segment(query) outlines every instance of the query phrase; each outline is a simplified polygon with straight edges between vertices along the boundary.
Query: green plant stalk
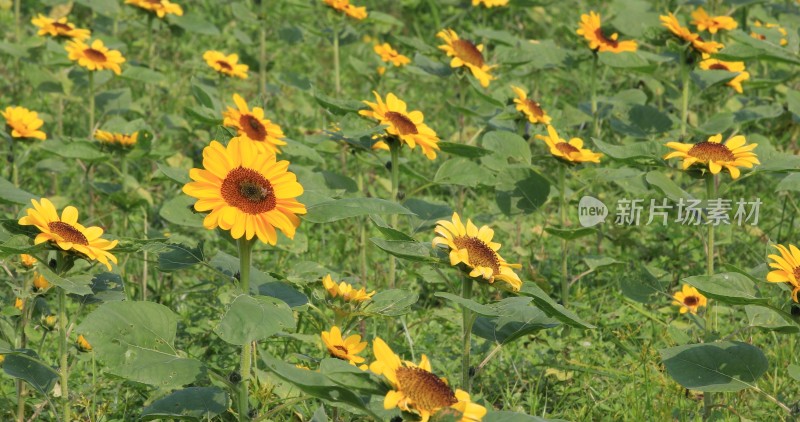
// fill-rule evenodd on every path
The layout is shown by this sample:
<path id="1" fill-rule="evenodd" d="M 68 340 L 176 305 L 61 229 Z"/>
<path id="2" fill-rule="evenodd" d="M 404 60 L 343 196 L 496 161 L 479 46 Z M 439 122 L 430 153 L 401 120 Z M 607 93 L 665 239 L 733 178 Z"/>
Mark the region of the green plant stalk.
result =
<path id="1" fill-rule="evenodd" d="M 89 102 L 89 120 L 88 139 L 91 140 L 92 138 L 95 122 L 95 104 L 94 81 L 94 75 L 93 71 L 89 71 L 88 78 Z"/>
<path id="2" fill-rule="evenodd" d="M 340 63 L 339 40 L 339 31 L 337 26 L 334 29 L 333 43 L 334 61 L 335 85 L 335 90 L 337 99 L 341 93 L 340 72 Z"/>
<path id="3" fill-rule="evenodd" d="M 147 289 L 148 267 L 148 260 L 147 253 L 146 249 L 143 253 L 142 276 L 141 281 L 142 297 L 142 301 L 147 301 Z M 148 223 L 147 214 L 147 210 L 146 206 L 142 206 L 143 222 L 143 236 L 145 240 L 149 237 L 147 235 Z"/>
<path id="4" fill-rule="evenodd" d="M 249 394 L 250 373 L 251 359 L 251 346 L 249 342 L 242 346 L 240 362 L 240 371 L 241 379 L 239 389 L 239 401 L 238 408 L 240 421 L 249 421 L 249 402 L 248 398 Z M 249 289 L 250 273 L 252 249 L 254 244 L 254 240 L 247 240 L 244 236 L 238 240 L 240 264 L 240 283 L 242 295 L 249 295 Z"/>
<path id="5" fill-rule="evenodd" d="M 684 48 L 680 56 L 681 62 L 682 94 L 681 109 L 681 137 L 685 137 L 687 132 L 689 97 L 690 93 L 689 78 L 689 67 L 686 62 L 687 58 L 687 52 Z"/>
<path id="6" fill-rule="evenodd" d="M 60 338 L 59 357 L 59 369 L 61 389 L 62 417 L 62 421 L 71 421 L 71 403 L 69 397 L 69 393 L 68 382 L 69 378 L 68 355 L 67 321 L 66 298 L 66 291 L 62 288 L 58 288 L 58 310 L 59 314 L 58 318 Z M 59 260 L 62 259 L 59 253 Z"/>
<path id="7" fill-rule="evenodd" d="M 266 68 L 267 64 L 266 47 L 266 35 L 267 21 L 266 23 L 267 12 L 266 7 L 267 1 L 262 0 L 260 6 L 260 16 L 263 21 L 260 28 L 259 65 L 259 91 L 262 96 L 266 96 Z"/>
<path id="8" fill-rule="evenodd" d="M 399 179 L 400 161 L 399 163 L 401 143 L 397 139 L 389 141 L 391 160 L 391 201 L 398 201 Z M 396 279 L 396 268 L 397 264 L 395 255 L 390 255 L 389 260 L 389 288 L 394 288 Z M 390 218 L 391 226 L 393 229 L 397 229 L 398 221 L 398 214 L 392 214 Z"/>
<path id="9" fill-rule="evenodd" d="M 707 224 L 707 276 L 714 276 L 714 244 L 715 228 L 714 224 Z M 708 201 L 716 196 L 716 189 L 715 176 L 709 172 L 706 176 L 706 200 Z M 705 420 L 710 417 L 714 402 L 713 393 L 705 391 L 703 395 L 704 409 L 703 419 Z M 709 334 L 713 332 L 712 322 L 712 308 L 713 302 L 709 301 L 706 308 L 706 321 L 705 323 L 706 333 Z"/>
<path id="10" fill-rule="evenodd" d="M 14 5 L 15 27 L 15 39 L 18 43 L 21 42 L 22 38 L 21 15 L 21 0 L 15 0 Z"/>
<path id="11" fill-rule="evenodd" d="M 561 243 L 562 254 L 561 255 L 561 266 L 562 278 L 561 283 L 562 303 L 565 307 L 569 301 L 569 282 L 567 262 L 568 245 L 567 240 L 562 238 Z M 559 197 L 560 219 L 562 230 L 566 227 L 567 220 L 566 215 L 566 197 L 565 193 L 566 189 L 566 179 L 565 175 L 566 171 L 566 164 L 559 163 L 559 185 L 560 193 Z"/>
<path id="12" fill-rule="evenodd" d="M 148 14 L 146 31 L 147 35 L 146 39 L 147 41 L 148 67 L 148 68 L 153 69 L 154 65 L 154 55 L 155 45 L 153 41 L 153 24 L 154 16 L 151 12 L 150 14 Z"/>
<path id="13" fill-rule="evenodd" d="M 362 285 L 366 287 L 367 277 L 367 266 L 368 268 L 366 251 L 367 245 L 367 227 L 369 223 L 369 217 L 365 217 L 363 223 L 359 226 L 360 238 L 359 265 Z M 359 192 L 364 193 L 364 176 L 360 168 L 357 168 L 357 183 Z"/>
<path id="14" fill-rule="evenodd" d="M 592 125 L 592 136 L 598 136 L 599 121 L 597 97 L 597 87 L 598 83 L 597 79 L 598 61 L 599 57 L 596 51 L 593 55 L 591 74 L 591 103 Z"/>
<path id="15" fill-rule="evenodd" d="M 27 347 L 27 337 L 25 331 L 26 326 L 29 321 L 29 316 L 30 310 L 28 306 L 23 306 L 22 316 L 20 316 L 18 332 L 19 334 L 16 339 L 15 349 L 23 349 Z M 20 379 L 16 379 L 17 405 L 17 422 L 23 422 L 25 419 L 25 404 L 26 384 Z M 30 292 L 32 288 L 32 277 L 26 277 L 23 286 L 23 292 Z"/>
<path id="16" fill-rule="evenodd" d="M 96 382 L 96 360 L 94 350 L 90 351 L 91 355 L 92 369 L 92 387 L 91 407 L 90 421 L 97 421 L 96 400 L 97 385 Z"/>
<path id="17" fill-rule="evenodd" d="M 471 332 L 474 321 L 474 317 L 471 310 L 465 306 L 462 306 L 463 336 L 462 361 L 462 388 L 469 393 L 471 391 L 470 380 L 470 365 L 471 343 Z M 467 275 L 462 275 L 462 297 L 466 300 L 470 300 L 472 296 L 473 280 Z"/>

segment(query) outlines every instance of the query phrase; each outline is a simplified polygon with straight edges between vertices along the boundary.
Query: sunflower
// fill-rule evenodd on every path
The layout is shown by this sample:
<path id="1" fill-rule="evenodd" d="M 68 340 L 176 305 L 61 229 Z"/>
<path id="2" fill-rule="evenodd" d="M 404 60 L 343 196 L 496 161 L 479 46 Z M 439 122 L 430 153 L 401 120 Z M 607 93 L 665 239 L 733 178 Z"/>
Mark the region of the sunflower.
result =
<path id="1" fill-rule="evenodd" d="M 353 365 L 365 362 L 365 357 L 357 356 L 367 347 L 367 342 L 361 342 L 361 335 L 350 335 L 347 339 L 343 339 L 341 331 L 338 326 L 333 326 L 329 332 L 323 331 L 321 334 L 322 339 L 329 352 L 332 357 L 347 361 Z"/>
<path id="2" fill-rule="evenodd" d="M 696 314 L 699 307 L 703 307 L 707 306 L 707 298 L 698 291 L 694 287 L 684 284 L 681 291 L 677 292 L 673 295 L 674 300 L 672 304 L 675 305 L 681 306 L 680 311 L 681 315 L 688 312 Z"/>
<path id="3" fill-rule="evenodd" d="M 607 37 L 602 31 L 600 15 L 590 10 L 590 15 L 582 14 L 576 34 L 583 36 L 589 43 L 590 49 L 602 52 L 610 52 L 614 53 L 627 52 L 635 52 L 639 46 L 634 40 L 618 41 L 618 34 L 614 33 Z"/>
<path id="4" fill-rule="evenodd" d="M 193 208 L 201 212 L 210 211 L 203 223 L 207 229 L 221 228 L 230 231 L 232 238 L 238 239 L 244 236 L 249 240 L 256 236 L 263 242 L 275 245 L 277 241 L 276 227 L 289 238 L 293 238 L 300 221 L 296 214 L 306 214 L 306 207 L 295 199 L 303 193 L 303 188 L 297 181 L 295 174 L 287 171 L 289 161 L 276 162 L 275 154 L 259 154 L 255 144 L 234 137 L 226 147 L 214 140 L 203 151 L 203 169 L 192 168 L 189 175 L 193 181 L 183 186 L 183 193 L 198 199 Z"/>
<path id="5" fill-rule="evenodd" d="M 34 276 L 33 285 L 36 291 L 44 291 L 50 288 L 52 286 L 51 285 L 42 275 L 38 273 L 34 273 Z"/>
<path id="6" fill-rule="evenodd" d="M 718 16 L 710 17 L 703 7 L 699 7 L 691 13 L 692 19 L 691 23 L 697 27 L 698 31 L 704 31 L 706 30 L 712 34 L 716 34 L 720 29 L 727 30 L 733 30 L 738 26 L 737 22 L 730 16 Z"/>
<path id="7" fill-rule="evenodd" d="M 749 72 L 745 71 L 745 66 L 744 62 L 731 62 L 710 58 L 710 56 L 703 54 L 703 60 L 699 64 L 700 68 L 706 70 L 723 70 L 738 73 L 735 77 L 726 83 L 726 85 L 730 86 L 738 93 L 743 93 L 742 82 L 750 78 Z"/>
<path id="8" fill-rule="evenodd" d="M 483 53 L 484 46 L 482 44 L 476 45 L 470 41 L 465 39 L 460 39 L 457 33 L 451 29 L 446 29 L 439 32 L 436 36 L 444 40 L 446 44 L 438 47 L 446 53 L 448 57 L 453 57 L 450 64 L 452 68 L 456 68 L 466 66 L 471 72 L 473 76 L 479 80 L 481 86 L 488 87 L 490 81 L 496 78 L 489 73 L 496 65 L 490 66 L 485 63 Z"/>
<path id="9" fill-rule="evenodd" d="M 58 319 L 57 315 L 43 315 L 40 320 L 40 322 L 43 328 L 50 332 L 54 331 L 57 325 Z"/>
<path id="10" fill-rule="evenodd" d="M 229 107 L 227 111 L 223 113 L 224 120 L 223 125 L 229 127 L 237 128 L 238 137 L 252 143 L 256 146 L 257 151 L 261 153 L 276 154 L 280 152 L 278 147 L 287 144 L 280 139 L 285 137 L 281 127 L 264 118 L 264 110 L 260 107 L 254 107 L 251 112 L 245 100 L 237 94 L 233 94 L 233 100 L 239 110 Z"/>
<path id="11" fill-rule="evenodd" d="M 37 35 L 41 36 L 48 35 L 52 37 L 58 37 L 69 38 L 83 41 L 91 37 L 91 31 L 87 29 L 79 29 L 69 22 L 65 16 L 59 19 L 53 19 L 38 13 L 38 16 L 32 19 L 31 23 L 39 28 Z"/>
<path id="12" fill-rule="evenodd" d="M 231 54 L 227 56 L 223 53 L 218 51 L 210 50 L 204 53 L 203 58 L 209 66 L 218 72 L 233 77 L 238 77 L 245 80 L 248 76 L 247 72 L 249 68 L 246 64 L 238 64 L 239 58 L 237 54 Z"/>
<path id="13" fill-rule="evenodd" d="M 23 225 L 35 225 L 41 232 L 35 238 L 34 243 L 38 244 L 49 241 L 59 248 L 65 251 L 74 251 L 89 259 L 98 261 L 105 265 L 110 272 L 111 268 L 110 261 L 116 264 L 118 259 L 109 251 L 117 245 L 117 240 L 110 241 L 102 238 L 103 229 L 97 226 L 85 227 L 77 222 L 78 218 L 78 210 L 72 206 L 68 206 L 63 210 L 60 219 L 54 205 L 46 198 L 42 198 L 40 202 L 32 199 L 33 208 L 27 208 L 27 215 L 19 219 L 18 224 Z"/>
<path id="14" fill-rule="evenodd" d="M 182 7 L 167 0 L 125 0 L 125 4 L 130 4 L 145 10 L 155 13 L 159 18 L 163 18 L 168 14 L 173 14 L 179 16 L 183 16 L 183 11 Z"/>
<path id="15" fill-rule="evenodd" d="M 539 103 L 531 99 L 527 98 L 527 95 L 523 89 L 516 86 L 511 86 L 512 89 L 517 96 L 514 100 L 517 110 L 525 115 L 530 123 L 535 124 L 537 123 L 550 124 L 551 118 L 541 107 Z"/>
<path id="16" fill-rule="evenodd" d="M 131 134 L 126 134 L 103 131 L 98 129 L 95 132 L 94 138 L 106 144 L 124 147 L 132 147 L 136 144 L 138 136 L 138 131 Z"/>
<path id="17" fill-rule="evenodd" d="M 37 261 L 36 258 L 28 254 L 21 254 L 20 257 L 21 262 L 24 267 L 29 268 L 33 266 Z"/>
<path id="18" fill-rule="evenodd" d="M 358 7 L 350 4 L 349 0 L 323 0 L 326 5 L 336 10 L 344 13 L 348 16 L 358 20 L 362 20 L 366 18 L 368 14 L 367 15 L 366 7 Z"/>
<path id="19" fill-rule="evenodd" d="M 89 352 L 93 350 L 93 348 L 83 335 L 79 335 L 76 341 L 76 346 L 80 352 Z"/>
<path id="20" fill-rule="evenodd" d="M 788 282 L 792 289 L 792 298 L 794 302 L 799 303 L 798 294 L 800 291 L 800 250 L 794 245 L 789 245 L 788 250 L 785 246 L 779 245 L 772 245 L 780 252 L 780 256 L 774 254 L 767 257 L 774 261 L 768 264 L 773 270 L 767 274 L 767 281 L 775 283 Z"/>
<path id="21" fill-rule="evenodd" d="M 376 360 L 368 367 L 375 374 L 384 376 L 392 388 L 386 395 L 384 401 L 384 408 L 388 410 L 397 407 L 404 411 L 417 413 L 423 422 L 429 421 L 430 417 L 440 411 L 447 411 L 451 408 L 457 410 L 461 415 L 460 422 L 470 422 L 481 421 L 486 412 L 484 407 L 470 401 L 470 397 L 468 393 L 459 389 L 454 392 L 445 380 L 433 374 L 430 363 L 426 355 L 422 355 L 419 365 L 406 361 L 402 361 L 381 338 L 376 338 L 373 342 L 373 353 Z"/>
<path id="22" fill-rule="evenodd" d="M 46 135 L 43 131 L 39 130 L 44 122 L 38 117 L 38 113 L 23 107 L 8 107 L 1 113 L 6 122 L 6 126 L 11 129 L 11 136 L 15 138 L 33 138 L 42 140 L 46 140 Z"/>
<path id="23" fill-rule="evenodd" d="M 668 13 L 667 17 L 663 15 L 659 17 L 663 26 L 670 30 L 673 34 L 684 41 L 691 43 L 693 48 L 701 53 L 712 54 L 716 53 L 724 47 L 723 44 L 713 41 L 704 41 L 699 34 L 692 33 L 688 28 L 682 27 L 677 19 L 672 13 Z"/>
<path id="24" fill-rule="evenodd" d="M 760 28 L 765 28 L 769 30 L 775 29 L 780 36 L 779 41 L 780 46 L 785 46 L 788 44 L 788 40 L 786 38 L 788 34 L 787 30 L 776 23 L 763 23 L 759 20 L 755 20 L 753 26 Z M 767 36 L 761 33 L 751 32 L 751 37 L 761 40 L 767 40 Z"/>
<path id="25" fill-rule="evenodd" d="M 583 141 L 579 138 L 571 138 L 568 143 L 565 139 L 559 137 L 558 133 L 552 125 L 547 125 L 548 136 L 540 135 L 536 135 L 536 138 L 545 141 L 549 147 L 552 155 L 563 160 L 570 162 L 588 162 L 599 163 L 603 153 L 595 153 L 588 149 L 583 149 Z"/>
<path id="26" fill-rule="evenodd" d="M 685 170 L 695 163 L 706 165 L 712 174 L 718 174 L 723 167 L 728 169 L 733 179 L 737 179 L 740 175 L 739 167 L 750 168 L 759 163 L 756 154 L 751 151 L 756 148 L 757 144 L 745 145 L 746 141 L 745 136 L 739 135 L 730 138 L 723 145 L 721 133 L 708 138 L 708 140 L 693 144 L 673 142 L 668 142 L 666 146 L 675 150 L 664 156 L 664 160 L 678 157 L 683 158 L 683 169 Z"/>
<path id="27" fill-rule="evenodd" d="M 69 59 L 75 61 L 81 66 L 91 71 L 110 69 L 117 75 L 122 74 L 120 65 L 126 61 L 119 51 L 107 49 L 101 40 L 97 39 L 90 46 L 81 41 L 77 40 L 69 41 L 65 47 L 69 55 Z"/>
<path id="28" fill-rule="evenodd" d="M 451 221 L 442 220 L 438 221 L 435 231 L 439 236 L 434 238 L 432 242 L 433 246 L 443 245 L 448 247 L 451 265 L 455 266 L 461 263 L 472 269 L 469 274 L 472 277 L 481 277 L 485 279 L 491 284 L 496 280 L 500 280 L 509 284 L 515 292 L 521 288 L 522 283 L 519 277 L 512 269 L 521 268 L 521 264 L 509 264 L 497 252 L 502 245 L 492 241 L 494 232 L 489 226 L 482 226 L 479 230 L 469 219 L 466 226 L 463 225 L 458 214 L 454 213 Z"/>
<path id="29" fill-rule="evenodd" d="M 481 5 L 487 8 L 491 8 L 501 6 L 507 6 L 510 0 L 472 0 L 472 6 L 476 6 Z"/>
<path id="30" fill-rule="evenodd" d="M 15 300 L 14 307 L 18 309 L 20 311 L 24 311 L 25 300 L 21 298 L 16 298 Z"/>
<path id="31" fill-rule="evenodd" d="M 392 93 L 387 94 L 385 104 L 377 92 L 373 91 L 377 102 L 362 101 L 371 109 L 358 111 L 360 115 L 378 120 L 380 124 L 389 126 L 384 130 L 389 136 L 398 138 L 402 142 L 406 144 L 412 149 L 419 145 L 426 157 L 432 160 L 436 158 L 436 151 L 440 149 L 437 144 L 439 139 L 436 133 L 424 123 L 424 114 L 420 111 L 414 111 L 408 112 L 406 103 L 398 98 Z"/>
<path id="32" fill-rule="evenodd" d="M 411 62 L 410 58 L 399 53 L 388 43 L 384 43 L 382 44 L 375 44 L 374 49 L 375 53 L 379 55 L 382 61 L 387 62 L 391 62 L 394 66 L 399 67 L 405 66 Z"/>
<path id="33" fill-rule="evenodd" d="M 322 278 L 323 285 L 332 298 L 341 297 L 346 302 L 362 302 L 370 299 L 376 292 L 374 291 L 367 293 L 365 287 L 356 291 L 350 283 L 342 282 L 337 285 L 335 281 L 333 281 L 331 275 L 329 274 Z"/>

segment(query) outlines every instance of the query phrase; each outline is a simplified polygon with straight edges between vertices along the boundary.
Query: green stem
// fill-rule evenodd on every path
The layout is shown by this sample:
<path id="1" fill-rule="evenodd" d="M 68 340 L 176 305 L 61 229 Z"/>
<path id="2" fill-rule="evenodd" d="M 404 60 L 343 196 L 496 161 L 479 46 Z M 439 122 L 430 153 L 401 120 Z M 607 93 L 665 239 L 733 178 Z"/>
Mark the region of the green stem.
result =
<path id="1" fill-rule="evenodd" d="M 361 281 L 362 285 L 366 288 L 367 276 L 367 265 L 368 267 L 367 258 L 367 229 L 369 222 L 369 217 L 365 217 L 363 223 L 359 226 L 360 236 L 360 245 L 359 258 Z M 364 176 L 362 171 L 357 167 L 357 181 L 359 192 L 364 193 Z"/>
<path id="2" fill-rule="evenodd" d="M 462 388 L 469 393 L 471 389 L 470 382 L 470 365 L 471 343 L 471 332 L 474 321 L 474 317 L 471 310 L 465 306 L 462 306 L 463 336 L 462 361 Z M 472 296 L 473 280 L 468 276 L 462 275 L 462 297 L 466 300 L 470 300 Z"/>
<path id="3" fill-rule="evenodd" d="M 335 82 L 335 87 L 336 97 L 338 98 L 341 92 L 340 77 L 340 65 L 339 42 L 339 32 L 338 27 L 334 27 L 334 34 L 333 38 L 334 46 L 334 60 Z"/>
<path id="4" fill-rule="evenodd" d="M 561 258 L 561 264 L 562 280 L 561 285 L 562 303 L 565 307 L 569 301 L 569 280 L 567 268 L 567 261 L 568 245 L 566 239 L 561 239 L 561 246 L 562 251 Z M 560 202 L 559 206 L 560 210 L 561 229 L 565 229 L 567 224 L 566 209 L 566 179 L 565 175 L 566 171 L 566 164 L 559 163 L 559 185 L 560 193 L 559 198 Z"/>
<path id="5" fill-rule="evenodd" d="M 398 201 L 400 161 L 399 163 L 401 143 L 397 140 L 392 140 L 389 142 L 391 158 L 391 201 Z M 394 288 L 396 277 L 396 259 L 394 255 L 390 255 L 389 260 L 389 288 Z M 391 226 L 393 229 L 397 229 L 398 221 L 398 214 L 391 214 Z"/>
<path id="6" fill-rule="evenodd" d="M 62 421 L 71 421 L 71 403 L 69 397 L 68 378 L 69 380 L 68 351 L 67 322 L 66 299 L 66 291 L 62 288 L 58 288 L 58 307 L 59 313 L 58 320 L 60 336 L 60 345 L 59 352 L 60 354 L 59 367 L 61 390 L 62 414 Z"/>
<path id="7" fill-rule="evenodd" d="M 688 112 L 690 90 L 689 77 L 689 68 L 687 61 L 686 50 L 684 49 L 681 54 L 681 66 L 682 88 L 681 117 L 681 137 L 685 137 L 687 132 Z"/>
<path id="8" fill-rule="evenodd" d="M 90 421 L 97 421 L 96 400 L 97 385 L 96 382 L 96 362 L 94 350 L 90 351 L 91 355 L 92 369 L 92 391 L 91 404 L 90 409 L 91 407 Z"/>
<path id="9" fill-rule="evenodd" d="M 14 5 L 15 27 L 15 39 L 18 43 L 22 41 L 21 13 L 21 0 L 15 0 Z"/>
<path id="10" fill-rule="evenodd" d="M 241 380 L 239 388 L 239 404 L 238 408 L 240 421 L 249 421 L 249 392 L 251 357 L 251 344 L 248 342 L 242 346 L 240 364 L 240 370 Z M 251 255 L 254 242 L 243 237 L 238 240 L 240 263 L 240 280 L 241 292 L 244 296 L 249 294 L 250 269 L 251 265 Z"/>
<path id="11" fill-rule="evenodd" d="M 591 103 L 592 125 L 592 136 L 599 136 L 598 130 L 599 124 L 598 108 L 597 99 L 597 87 L 598 83 L 597 79 L 598 61 L 599 55 L 594 51 L 593 56 L 591 74 Z"/>
<path id="12" fill-rule="evenodd" d="M 266 35 L 267 21 L 266 23 L 267 12 L 266 8 L 267 2 L 266 0 L 261 0 L 261 18 L 263 21 L 261 25 L 260 32 L 259 62 L 260 65 L 259 70 L 259 91 L 263 97 L 266 95 L 266 67 L 267 63 L 266 48 Z"/>
<path id="13" fill-rule="evenodd" d="M 715 228 L 714 224 L 707 224 L 707 276 L 714 276 L 714 258 L 715 254 L 714 247 L 714 242 Z M 706 176 L 706 200 L 709 201 L 716 197 L 716 189 L 715 176 L 709 172 Z M 714 402 L 713 393 L 709 392 L 704 392 L 704 410 L 703 419 L 705 420 L 710 417 Z M 706 308 L 705 325 L 707 335 L 713 332 L 712 321 L 713 323 L 712 312 L 712 308 L 713 302 L 709 301 Z"/>
<path id="14" fill-rule="evenodd" d="M 17 349 L 23 349 L 27 347 L 27 338 L 25 330 L 31 313 L 31 308 L 28 306 L 33 298 L 25 300 L 19 321 L 18 330 L 15 347 Z M 25 419 L 25 406 L 26 384 L 19 378 L 16 383 L 17 399 L 17 422 L 23 422 Z M 30 292 L 33 284 L 32 277 L 26 277 L 22 289 L 23 292 Z"/>
<path id="15" fill-rule="evenodd" d="M 142 301 L 147 301 L 147 294 L 148 262 L 147 252 L 146 249 L 143 253 L 143 261 L 141 282 L 141 286 L 142 292 L 141 291 Z M 143 236 L 145 240 L 148 238 L 147 233 L 148 227 L 147 208 L 143 206 L 142 210 L 143 218 Z"/>
<path id="16" fill-rule="evenodd" d="M 89 102 L 89 131 L 88 139 L 91 140 L 93 135 L 94 128 L 95 122 L 95 105 L 94 82 L 94 75 L 93 71 L 89 71 L 88 78 Z"/>

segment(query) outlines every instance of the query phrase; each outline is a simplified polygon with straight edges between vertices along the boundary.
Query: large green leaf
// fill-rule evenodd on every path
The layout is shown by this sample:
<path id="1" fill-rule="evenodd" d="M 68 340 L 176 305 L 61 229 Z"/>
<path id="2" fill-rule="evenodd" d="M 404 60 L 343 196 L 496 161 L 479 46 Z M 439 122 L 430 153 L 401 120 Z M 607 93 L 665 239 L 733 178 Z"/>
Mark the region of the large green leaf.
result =
<path id="1" fill-rule="evenodd" d="M 167 272 L 174 271 L 188 267 L 204 261 L 203 244 L 201 241 L 196 247 L 192 247 L 181 244 L 168 244 L 169 251 L 160 253 L 158 257 L 158 265 L 160 270 Z"/>
<path id="2" fill-rule="evenodd" d="M 759 348 L 745 343 L 743 342 L 719 342 L 678 346 L 659 350 L 664 364 L 669 375 L 685 388 L 709 392 L 735 392 L 753 386 L 768 368 L 768 362 L 764 354 Z"/>
<path id="3" fill-rule="evenodd" d="M 23 205 L 30 205 L 32 199 L 38 199 L 37 196 L 16 187 L 10 182 L 0 176 L 0 201 Z"/>
<path id="4" fill-rule="evenodd" d="M 475 162 L 465 158 L 454 158 L 446 161 L 438 168 L 433 181 L 439 184 L 471 187 L 475 187 L 479 185 L 488 185 L 492 184 L 493 176 L 489 170 Z"/>
<path id="5" fill-rule="evenodd" d="M 530 283 L 523 283 L 520 293 L 528 296 L 532 298 L 534 304 L 545 312 L 549 316 L 558 320 L 565 324 L 578 328 L 593 329 L 595 326 L 584 320 L 574 313 L 555 301 L 544 291 L 535 284 Z"/>
<path id="6" fill-rule="evenodd" d="M 133 381 L 163 388 L 175 388 L 194 382 L 203 376 L 205 369 L 200 361 L 185 357 L 174 346 L 177 329 L 178 318 L 168 307 L 152 302 L 123 301 L 105 303 L 89 314 L 77 328 L 77 332 L 83 335 L 91 343 L 98 358 L 103 361 L 107 372 Z"/>
<path id="7" fill-rule="evenodd" d="M 91 287 L 93 275 L 87 274 L 73 275 L 68 278 L 62 277 L 53 272 L 47 265 L 37 262 L 36 267 L 37 271 L 50 283 L 63 289 L 69 294 L 82 295 L 88 295 L 93 293 Z"/>
<path id="8" fill-rule="evenodd" d="M 295 321 L 292 311 L 286 303 L 276 298 L 265 296 L 254 297 L 246 295 L 240 295 L 234 300 L 214 331 L 226 342 L 235 345 L 241 345 L 264 339 L 283 331 L 295 331 Z"/>
<path id="9" fill-rule="evenodd" d="M 411 306 L 417 302 L 419 297 L 417 293 L 399 289 L 391 289 L 387 290 L 382 290 L 378 292 L 372 297 L 364 312 L 386 316 L 396 316 L 405 314 L 411 311 Z"/>
<path id="10" fill-rule="evenodd" d="M 304 219 L 314 223 L 327 223 L 347 218 L 362 216 L 373 214 L 393 214 L 414 215 L 411 211 L 401 205 L 394 202 L 376 198 L 346 198 L 338 200 L 322 202 L 308 207 L 308 212 L 304 217 Z"/>
<path id="11" fill-rule="evenodd" d="M 678 186 L 674 181 L 670 179 L 661 171 L 654 170 L 649 172 L 648 172 L 645 178 L 648 183 L 659 190 L 671 200 L 677 202 L 683 199 L 693 199 L 692 195 L 691 195 Z M 653 220 L 657 222 L 660 220 Z"/>
<path id="12" fill-rule="evenodd" d="M 790 334 L 800 332 L 800 325 L 790 319 L 792 316 L 786 316 L 777 311 L 764 306 L 752 305 L 745 305 L 745 309 L 749 322 L 750 326 L 773 331 Z"/>
<path id="13" fill-rule="evenodd" d="M 757 297 L 755 285 L 750 278 L 742 274 L 733 272 L 716 274 L 712 276 L 696 276 L 685 278 L 682 281 L 696 288 L 707 297 L 719 300 L 722 302 L 735 305 L 752 304 L 764 304 L 768 302 L 767 298 Z"/>
<path id="14" fill-rule="evenodd" d="M 195 228 L 203 228 L 203 213 L 195 212 L 193 206 L 197 199 L 183 195 L 179 195 L 164 202 L 159 211 L 159 215 L 167 221 L 173 224 L 183 226 Z"/>
<path id="15" fill-rule="evenodd" d="M 776 192 L 785 191 L 795 191 L 800 192 L 800 173 L 794 173 L 787 176 L 779 182 L 775 190 Z"/>
<path id="16" fill-rule="evenodd" d="M 10 376 L 24 380 L 36 389 L 40 393 L 48 396 L 59 376 L 58 372 L 50 366 L 41 361 L 38 356 L 34 351 L 26 349 L 17 350 L 13 353 L 5 354 L 5 359 L 2 365 L 4 372 Z"/>
<path id="17" fill-rule="evenodd" d="M 540 309 L 530 304 L 533 298 L 525 297 L 511 297 L 491 305 L 498 316 L 492 318 L 478 317 L 473 327 L 473 333 L 481 338 L 501 344 L 505 344 L 527 335 L 533 334 L 543 329 L 551 328 L 559 325 L 559 321 L 549 317 Z"/>
<path id="18" fill-rule="evenodd" d="M 445 299 L 456 304 L 469 309 L 479 315 L 493 317 L 498 315 L 498 311 L 493 307 L 481 304 L 469 299 L 467 299 L 457 295 L 445 292 L 436 292 L 434 295 Z"/>
<path id="19" fill-rule="evenodd" d="M 427 262 L 438 262 L 438 259 L 432 256 L 432 249 L 429 243 L 425 243 L 413 241 L 395 240 L 389 240 L 378 238 L 371 238 L 370 241 L 384 251 L 400 258 L 412 261 Z"/>
<path id="20" fill-rule="evenodd" d="M 167 396 L 155 401 L 143 409 L 142 414 L 139 420 L 172 419 L 203 420 L 209 420 L 226 411 L 228 407 L 228 393 L 218 387 L 190 387 L 172 393 Z"/>

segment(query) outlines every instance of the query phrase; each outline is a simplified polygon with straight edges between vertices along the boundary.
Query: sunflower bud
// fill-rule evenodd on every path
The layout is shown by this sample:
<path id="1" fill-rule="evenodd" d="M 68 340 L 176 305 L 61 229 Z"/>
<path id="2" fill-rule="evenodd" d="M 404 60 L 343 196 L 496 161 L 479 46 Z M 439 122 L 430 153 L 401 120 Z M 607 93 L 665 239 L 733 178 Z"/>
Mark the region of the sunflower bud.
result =
<path id="1" fill-rule="evenodd" d="M 36 259 L 32 256 L 27 254 L 21 254 L 20 257 L 21 262 L 24 267 L 29 268 L 31 267 L 36 263 Z"/>
<path id="2" fill-rule="evenodd" d="M 41 274 L 35 273 L 33 282 L 34 290 L 38 292 L 45 291 L 51 287 L 51 285 Z"/>
<path id="3" fill-rule="evenodd" d="M 91 344 L 87 341 L 83 335 L 79 335 L 77 340 L 76 341 L 76 345 L 79 351 L 84 352 L 91 352 L 93 348 L 92 348 Z"/>
<path id="4" fill-rule="evenodd" d="M 56 327 L 58 320 L 57 316 L 55 315 L 46 315 L 48 316 L 43 316 L 41 319 L 41 325 L 48 331 L 53 331 Z"/>

